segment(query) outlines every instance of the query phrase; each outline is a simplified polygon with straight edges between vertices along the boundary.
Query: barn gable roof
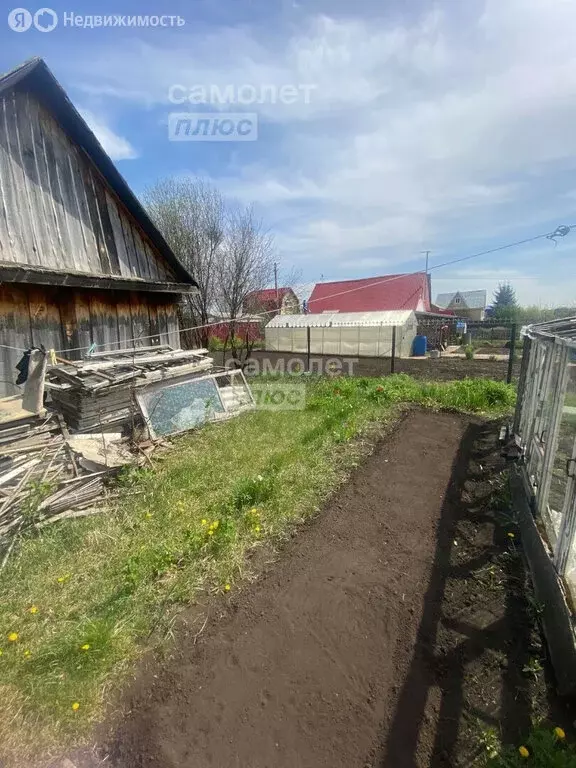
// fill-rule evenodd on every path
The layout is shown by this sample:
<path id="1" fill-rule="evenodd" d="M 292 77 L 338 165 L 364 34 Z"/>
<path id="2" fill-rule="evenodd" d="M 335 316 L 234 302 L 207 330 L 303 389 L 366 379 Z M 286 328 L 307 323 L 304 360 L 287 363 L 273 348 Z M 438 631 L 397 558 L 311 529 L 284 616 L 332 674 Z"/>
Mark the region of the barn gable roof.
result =
<path id="1" fill-rule="evenodd" d="M 0 94 L 17 86 L 26 89 L 50 112 L 75 144 L 82 148 L 119 199 L 160 254 L 169 265 L 180 282 L 191 286 L 198 287 L 192 276 L 176 257 L 164 238 L 152 221 L 140 202 L 105 151 L 84 119 L 77 110 L 43 59 L 36 57 L 23 63 L 4 75 L 0 75 Z"/>

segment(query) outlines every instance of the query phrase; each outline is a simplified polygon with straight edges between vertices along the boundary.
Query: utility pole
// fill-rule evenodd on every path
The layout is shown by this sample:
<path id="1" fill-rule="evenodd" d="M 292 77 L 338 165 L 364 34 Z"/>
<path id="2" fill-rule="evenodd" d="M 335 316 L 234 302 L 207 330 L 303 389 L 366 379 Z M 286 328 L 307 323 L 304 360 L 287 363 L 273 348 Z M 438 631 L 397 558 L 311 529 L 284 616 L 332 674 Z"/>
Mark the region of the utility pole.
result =
<path id="1" fill-rule="evenodd" d="M 276 262 L 274 262 L 274 277 L 275 291 L 277 308 L 279 308 L 278 304 L 279 304 L 278 282 L 278 266 Z"/>
<path id="2" fill-rule="evenodd" d="M 429 268 L 429 254 L 432 252 L 429 250 L 421 251 L 421 253 L 425 254 L 426 260 L 425 265 L 426 263 L 425 270 L 426 274 L 428 274 Z"/>

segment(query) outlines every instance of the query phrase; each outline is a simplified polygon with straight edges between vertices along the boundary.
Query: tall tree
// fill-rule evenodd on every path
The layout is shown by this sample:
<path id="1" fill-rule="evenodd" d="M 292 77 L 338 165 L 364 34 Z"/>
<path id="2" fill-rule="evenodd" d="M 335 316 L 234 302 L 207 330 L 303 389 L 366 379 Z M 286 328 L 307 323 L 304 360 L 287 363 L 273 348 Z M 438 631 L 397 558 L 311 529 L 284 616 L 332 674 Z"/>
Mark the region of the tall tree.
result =
<path id="1" fill-rule="evenodd" d="M 517 318 L 519 307 L 516 299 L 515 292 L 510 283 L 507 282 L 499 284 L 497 289 L 494 294 L 493 305 L 493 312 L 495 319 L 506 322 L 512 322 Z"/>
<path id="2" fill-rule="evenodd" d="M 255 217 L 253 209 L 251 207 L 244 209 L 233 209 L 228 213 L 226 231 L 221 258 L 218 265 L 218 293 L 216 301 L 222 315 L 230 320 L 227 341 L 234 359 L 242 367 L 250 353 L 255 338 L 242 337 L 236 320 L 243 314 L 246 299 L 250 293 L 260 290 L 270 282 L 274 273 L 274 242 L 272 236 L 264 228 L 261 220 Z"/>
<path id="3" fill-rule="evenodd" d="M 215 314 L 230 320 L 229 342 L 235 359 L 239 343 L 237 318 L 242 314 L 246 297 L 250 292 L 262 289 L 271 281 L 274 268 L 274 245 L 272 236 L 264 229 L 261 221 L 256 218 L 251 207 L 244 208 L 227 205 L 219 191 L 211 184 L 201 179 L 165 179 L 147 190 L 144 197 L 145 204 L 151 217 L 176 255 L 198 283 L 199 292 L 185 299 L 184 326 L 207 326 Z M 185 338 L 187 345 L 207 346 L 210 335 L 210 327 L 201 327 L 191 337 Z"/>
<path id="4" fill-rule="evenodd" d="M 220 193 L 214 186 L 200 179 L 180 179 L 169 178 L 159 182 L 144 192 L 144 201 L 150 216 L 163 235 L 176 256 L 192 275 L 199 286 L 199 292 L 185 298 L 185 320 L 195 326 L 204 326 L 209 322 L 218 290 L 218 264 L 221 257 L 226 225 L 226 215 L 224 202 Z M 194 335 L 194 343 L 207 346 L 210 328 L 201 328 Z"/>

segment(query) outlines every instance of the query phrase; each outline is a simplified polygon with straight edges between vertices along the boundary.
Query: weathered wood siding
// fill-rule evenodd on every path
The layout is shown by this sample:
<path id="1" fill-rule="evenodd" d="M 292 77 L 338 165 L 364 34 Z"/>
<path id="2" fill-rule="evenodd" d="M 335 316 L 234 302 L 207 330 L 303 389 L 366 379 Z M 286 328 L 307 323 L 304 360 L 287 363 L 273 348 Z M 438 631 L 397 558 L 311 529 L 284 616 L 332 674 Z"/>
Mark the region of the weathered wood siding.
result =
<path id="1" fill-rule="evenodd" d="M 96 342 L 99 351 L 118 349 L 122 346 L 148 346 L 156 344 L 169 344 L 174 348 L 180 348 L 180 337 L 175 298 L 171 295 L 123 291 L 71 289 L 17 284 L 1 284 L 0 289 L 0 396 L 13 395 L 22 390 L 14 385 L 17 376 L 16 365 L 22 355 L 21 350 L 40 345 L 60 351 L 59 356 L 74 359 L 82 358 L 91 344 Z"/>
<path id="2" fill-rule="evenodd" d="M 135 220 L 111 191 L 89 158 L 69 138 L 49 112 L 29 93 L 15 90 L 0 97 L 0 261 L 98 275 L 114 275 L 160 282 L 177 280 L 172 270 L 140 228 Z"/>

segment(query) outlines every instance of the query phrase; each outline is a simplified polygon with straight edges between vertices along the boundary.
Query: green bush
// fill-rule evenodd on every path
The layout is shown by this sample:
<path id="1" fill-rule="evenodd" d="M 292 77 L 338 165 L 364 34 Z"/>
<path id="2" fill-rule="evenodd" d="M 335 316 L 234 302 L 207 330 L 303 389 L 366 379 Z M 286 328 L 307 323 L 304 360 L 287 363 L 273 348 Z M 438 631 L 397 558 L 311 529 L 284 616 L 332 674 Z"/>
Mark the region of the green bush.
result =
<path id="1" fill-rule="evenodd" d="M 474 346 L 470 344 L 465 347 L 464 352 L 466 360 L 470 360 L 474 359 L 475 354 L 475 350 Z"/>

